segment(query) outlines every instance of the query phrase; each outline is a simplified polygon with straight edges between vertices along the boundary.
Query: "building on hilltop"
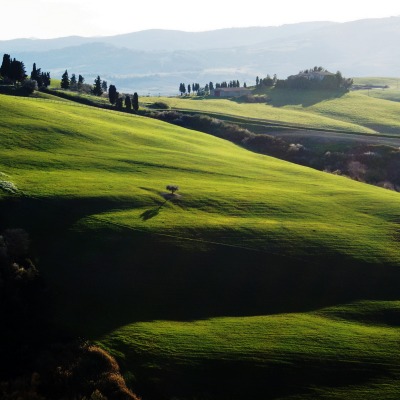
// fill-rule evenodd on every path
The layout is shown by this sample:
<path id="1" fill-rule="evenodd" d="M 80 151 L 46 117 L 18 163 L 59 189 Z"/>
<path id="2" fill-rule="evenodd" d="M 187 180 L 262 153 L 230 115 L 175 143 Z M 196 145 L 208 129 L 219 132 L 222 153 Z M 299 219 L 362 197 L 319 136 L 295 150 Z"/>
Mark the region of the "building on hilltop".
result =
<path id="1" fill-rule="evenodd" d="M 300 78 L 304 78 L 308 80 L 313 80 L 322 81 L 325 77 L 330 76 L 335 76 L 335 74 L 328 71 L 324 71 L 306 70 L 307 71 L 303 71 L 296 75 L 292 75 L 288 77 L 288 80 L 296 79 Z"/>

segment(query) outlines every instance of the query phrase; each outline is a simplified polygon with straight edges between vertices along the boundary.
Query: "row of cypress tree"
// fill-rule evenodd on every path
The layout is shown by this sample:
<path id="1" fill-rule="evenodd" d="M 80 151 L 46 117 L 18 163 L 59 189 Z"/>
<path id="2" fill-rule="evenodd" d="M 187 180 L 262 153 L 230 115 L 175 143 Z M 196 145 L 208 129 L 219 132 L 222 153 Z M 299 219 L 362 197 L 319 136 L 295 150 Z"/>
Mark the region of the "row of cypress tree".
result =
<path id="1" fill-rule="evenodd" d="M 134 111 L 138 111 L 139 107 L 139 98 L 137 92 L 134 93 L 132 97 L 128 94 L 125 95 L 125 99 L 124 97 L 120 97 L 120 95 L 115 86 L 116 85 L 110 85 L 109 87 L 108 94 L 109 100 L 111 104 L 116 105 L 116 109 L 122 110 L 123 108 L 124 103 L 125 103 L 125 107 L 127 111 L 129 111 L 133 109 Z"/>
<path id="2" fill-rule="evenodd" d="M 4 81 L 8 81 L 14 84 L 23 82 L 29 77 L 27 76 L 25 66 L 23 61 L 16 60 L 16 58 L 11 58 L 10 54 L 4 54 L 3 56 L 2 63 L 0 69 L 0 75 Z M 29 79 L 36 81 L 38 87 L 48 87 L 51 81 L 49 72 L 42 72 L 41 68 L 37 68 L 34 62 L 32 71 Z"/>

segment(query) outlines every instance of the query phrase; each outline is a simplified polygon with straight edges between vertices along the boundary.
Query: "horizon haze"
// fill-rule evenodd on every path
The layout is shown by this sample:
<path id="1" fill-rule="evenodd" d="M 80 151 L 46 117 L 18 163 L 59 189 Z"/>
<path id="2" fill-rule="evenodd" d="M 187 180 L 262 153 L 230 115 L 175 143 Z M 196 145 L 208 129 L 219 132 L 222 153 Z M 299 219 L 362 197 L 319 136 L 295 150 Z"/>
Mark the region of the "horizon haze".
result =
<path id="1" fill-rule="evenodd" d="M 75 36 L 57 39 L 37 40 L 22 39 L 0 42 L 0 52 L 9 54 L 13 57 L 23 60 L 29 73 L 34 62 L 42 69 L 50 72 L 53 78 L 60 78 L 64 71 L 83 75 L 89 84 L 98 75 L 124 92 L 137 92 L 141 95 L 153 94 L 173 95 L 178 93 L 179 83 L 198 83 L 202 86 L 209 82 L 237 80 L 248 85 L 253 85 L 257 75 L 261 78 L 276 74 L 281 79 L 313 66 L 322 66 L 333 72 L 340 70 L 345 77 L 379 76 L 400 77 L 400 50 L 397 44 L 400 40 L 400 17 L 391 17 L 353 21 L 344 23 L 324 22 L 314 22 L 291 24 L 280 26 L 222 29 L 203 32 L 187 32 L 176 30 L 148 30 L 121 35 L 87 38 Z"/>
<path id="2" fill-rule="evenodd" d="M 199 32 L 226 28 L 279 26 L 304 22 L 320 21 L 333 22 L 347 22 L 372 18 L 383 18 L 400 15 L 400 6 L 397 1 L 389 0 L 363 4 L 361 8 L 358 2 L 342 0 L 337 0 L 333 7 L 322 7 L 319 0 L 309 0 L 305 8 L 303 3 L 290 0 L 282 0 L 272 6 L 262 3 L 257 0 L 248 0 L 244 6 L 236 7 L 226 0 L 215 1 L 203 0 L 201 4 L 194 2 L 189 3 L 182 0 L 172 0 L 166 3 L 159 0 L 148 3 L 144 2 L 134 3 L 129 0 L 120 0 L 114 3 L 112 8 L 106 0 L 88 0 L 84 2 L 77 0 L 15 0 L 10 7 L 10 12 L 17 9 L 18 13 L 15 18 L 4 18 L 0 28 L 0 40 L 8 40 L 22 38 L 31 38 L 48 39 L 70 36 L 97 37 L 123 34 L 151 29 L 178 30 L 188 32 Z"/>

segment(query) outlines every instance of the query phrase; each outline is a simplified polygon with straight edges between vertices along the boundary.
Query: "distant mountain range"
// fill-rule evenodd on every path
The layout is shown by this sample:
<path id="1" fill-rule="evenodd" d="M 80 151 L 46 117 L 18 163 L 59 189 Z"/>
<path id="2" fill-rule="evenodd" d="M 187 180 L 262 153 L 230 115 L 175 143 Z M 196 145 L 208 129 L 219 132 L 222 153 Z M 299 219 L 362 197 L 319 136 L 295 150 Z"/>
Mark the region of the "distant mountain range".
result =
<path id="1" fill-rule="evenodd" d="M 202 85 L 210 81 L 216 82 L 235 79 L 250 85 L 254 84 L 256 76 L 264 77 L 268 74 L 284 78 L 301 70 L 318 65 L 334 72 L 340 70 L 345 77 L 366 76 L 400 76 L 400 17 L 387 18 L 362 20 L 344 23 L 314 22 L 268 27 L 234 28 L 203 32 L 186 32 L 175 30 L 149 30 L 114 36 L 85 38 L 75 36 L 48 40 L 32 39 L 19 39 L 0 42 L 0 53 L 9 53 L 13 57 L 23 60 L 29 73 L 34 62 L 44 70 L 50 71 L 53 77 L 60 77 L 66 68 L 69 73 L 82 74 L 90 84 L 97 75 L 118 87 L 119 91 L 136 91 L 140 94 L 177 94 L 180 82 L 189 83 L 198 82 Z"/>

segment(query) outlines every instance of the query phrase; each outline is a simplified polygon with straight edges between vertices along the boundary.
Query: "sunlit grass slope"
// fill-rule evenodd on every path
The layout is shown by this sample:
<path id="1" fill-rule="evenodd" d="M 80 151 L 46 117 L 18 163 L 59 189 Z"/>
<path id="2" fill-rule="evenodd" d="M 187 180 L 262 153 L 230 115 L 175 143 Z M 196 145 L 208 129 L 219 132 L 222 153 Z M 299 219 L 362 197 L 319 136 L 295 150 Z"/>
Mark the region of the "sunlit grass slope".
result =
<path id="1" fill-rule="evenodd" d="M 217 399 L 240 398 L 287 398 L 309 399 L 313 398 L 334 399 L 396 399 L 400 394 L 400 350 L 398 344 L 400 332 L 399 322 L 400 302 L 362 302 L 320 310 L 316 312 L 235 318 L 217 318 L 187 322 L 161 321 L 141 322 L 121 327 L 103 338 L 99 343 L 118 355 L 127 354 L 126 364 L 150 385 L 152 381 L 161 380 L 171 396 L 191 391 L 201 396 L 201 392 L 210 392 L 214 387 L 214 396 L 208 397 Z M 204 368 L 211 368 L 208 378 L 201 381 Z"/>
<path id="2" fill-rule="evenodd" d="M 239 103 L 225 99 L 215 99 L 197 100 L 193 98 L 165 98 L 161 99 L 173 108 L 191 110 L 197 110 L 209 113 L 252 118 L 268 122 L 279 123 L 284 126 L 292 126 L 315 129 L 374 134 L 380 133 L 398 135 L 400 131 L 400 122 L 398 118 L 400 111 L 400 104 L 385 101 L 379 98 L 369 97 L 364 93 L 355 92 L 343 93 L 281 89 L 273 89 L 267 93 L 270 98 L 269 104 L 253 104 Z M 158 100 L 150 98 L 145 100 L 149 102 Z"/>
<path id="3" fill-rule="evenodd" d="M 131 228 L 199 241 L 212 242 L 272 252 L 281 252 L 294 257 L 341 254 L 363 261 L 400 263 L 400 251 L 396 238 L 400 208 L 398 194 L 245 151 L 232 144 L 213 137 L 144 118 L 82 107 L 66 103 L 61 105 L 44 101 L 1 97 L 0 119 L 4 122 L 1 132 L 0 171 L 9 175 L 12 182 L 27 195 L 39 197 L 108 198 L 116 202 L 114 209 L 85 220 L 86 225 L 95 221 L 110 222 Z M 181 200 L 166 203 L 161 195 L 169 182 L 180 186 Z M 119 211 L 118 199 L 130 201 L 132 206 Z"/>

